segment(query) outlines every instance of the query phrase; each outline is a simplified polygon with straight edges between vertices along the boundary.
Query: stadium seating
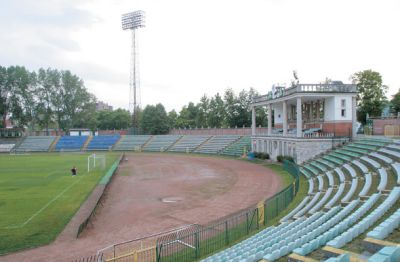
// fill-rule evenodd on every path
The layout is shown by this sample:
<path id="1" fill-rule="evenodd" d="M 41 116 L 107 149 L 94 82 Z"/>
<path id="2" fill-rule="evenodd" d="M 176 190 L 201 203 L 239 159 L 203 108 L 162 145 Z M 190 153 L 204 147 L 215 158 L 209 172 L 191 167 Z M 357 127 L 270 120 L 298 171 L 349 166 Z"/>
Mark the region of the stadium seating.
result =
<path id="1" fill-rule="evenodd" d="M 344 203 L 342 202 L 347 202 L 351 199 L 357 188 L 358 184 L 358 178 L 353 178 L 351 184 L 351 186 L 349 190 L 346 195 L 342 198 L 341 202 Z"/>
<path id="2" fill-rule="evenodd" d="M 366 173 L 365 175 L 364 173 L 365 179 L 365 181 L 364 186 L 359 194 L 359 196 L 366 196 L 368 193 L 372 184 L 372 175 L 370 173 Z"/>
<path id="3" fill-rule="evenodd" d="M 336 192 L 336 193 L 325 206 L 325 207 L 330 208 L 335 205 L 335 203 L 339 200 L 343 193 L 345 189 L 345 184 L 343 183 L 342 182 L 339 186 L 337 191 Z"/>
<path id="4" fill-rule="evenodd" d="M 113 150 L 119 151 L 123 151 L 140 150 L 143 146 L 151 137 L 150 135 L 125 135 L 123 136 L 122 136 L 119 142 L 114 146 Z"/>
<path id="5" fill-rule="evenodd" d="M 357 175 L 355 170 L 348 164 L 344 164 L 343 166 L 350 174 L 352 178 L 356 178 Z"/>
<path id="6" fill-rule="evenodd" d="M 345 162 L 341 159 L 330 155 L 326 155 L 322 157 L 322 158 L 331 162 L 337 165 L 341 165 Z"/>
<path id="7" fill-rule="evenodd" d="M 103 135 L 99 136 L 93 136 L 93 137 L 90 141 L 86 149 L 89 150 L 111 150 L 111 149 L 116 142 L 120 139 L 120 136 L 118 135 Z"/>
<path id="8" fill-rule="evenodd" d="M 147 143 L 143 148 L 143 151 L 160 152 L 166 151 L 169 147 L 178 141 L 182 136 L 178 135 L 156 135 L 149 141 Z"/>
<path id="9" fill-rule="evenodd" d="M 216 154 L 220 153 L 228 146 L 239 139 L 240 137 L 241 136 L 231 135 L 221 135 L 219 136 L 215 136 L 213 137 L 201 146 L 195 150 L 194 151 L 195 153 L 210 154 Z"/>
<path id="10" fill-rule="evenodd" d="M 18 152 L 47 152 L 56 137 L 54 136 L 27 136 L 18 147 L 16 150 Z"/>
<path id="11" fill-rule="evenodd" d="M 384 153 L 385 153 L 391 156 L 393 156 L 397 158 L 400 158 L 400 152 L 396 151 L 383 148 L 382 148 L 377 151 Z M 395 148 L 398 150 L 400 149 L 400 148 Z"/>
<path id="12" fill-rule="evenodd" d="M 191 152 L 198 147 L 203 143 L 208 140 L 212 136 L 208 136 L 186 135 L 188 136 L 183 136 L 178 142 L 168 149 L 168 151 L 173 152 L 184 152 L 188 153 Z"/>
<path id="13" fill-rule="evenodd" d="M 339 177 L 340 183 L 343 183 L 345 180 L 345 176 L 341 169 L 339 168 L 337 168 L 334 170 Z"/>
<path id="14" fill-rule="evenodd" d="M 394 161 L 392 159 L 381 154 L 374 152 L 372 153 L 369 154 L 369 155 L 378 159 L 379 159 L 384 162 L 388 164 L 390 164 Z"/>
<path id="15" fill-rule="evenodd" d="M 396 181 L 399 186 L 400 184 L 400 163 L 396 163 L 392 164 L 392 166 L 394 170 L 397 175 L 397 181 Z"/>
<path id="16" fill-rule="evenodd" d="M 382 166 L 379 163 L 372 159 L 368 157 L 364 156 L 363 156 L 360 158 L 366 162 L 366 163 L 370 164 L 373 168 L 378 169 Z"/>
<path id="17" fill-rule="evenodd" d="M 343 254 L 337 257 L 332 257 L 324 261 L 325 262 L 350 262 L 350 255 L 348 253 L 344 253 L 346 254 Z"/>
<path id="18" fill-rule="evenodd" d="M 400 261 L 400 248 L 398 245 L 397 247 L 393 246 L 388 246 L 384 247 L 368 259 L 368 262 L 396 262 Z"/>
<path id="19" fill-rule="evenodd" d="M 352 163 L 356 166 L 364 173 L 368 173 L 368 168 L 363 164 L 359 161 L 357 160 L 353 160 Z"/>
<path id="20" fill-rule="evenodd" d="M 55 151 L 77 151 L 81 150 L 84 145 L 84 144 L 88 138 L 88 136 L 62 136 L 58 141 L 55 147 Z"/>
<path id="21" fill-rule="evenodd" d="M 377 189 L 379 190 L 377 191 L 381 191 L 385 190 L 387 183 L 387 173 L 385 169 L 382 168 L 378 170 L 378 172 L 380 176 L 380 182 Z"/>
<path id="22" fill-rule="evenodd" d="M 389 217 L 372 230 L 367 233 L 367 236 L 370 237 L 377 239 L 383 240 L 384 239 L 397 228 L 400 227 L 400 208 Z"/>
<path id="23" fill-rule="evenodd" d="M 397 154 L 400 154 L 400 144 L 390 144 L 388 140 L 377 140 L 363 139 L 321 156 L 310 161 L 299 168 L 301 174 L 308 179 L 308 192 L 302 201 L 284 217 L 280 221 L 280 226 L 267 228 L 254 236 L 206 259 L 205 261 L 258 261 L 262 259 L 269 261 L 274 261 L 293 252 L 298 255 L 305 256 L 324 245 L 339 248 L 365 232 L 393 206 L 400 197 L 400 187 L 393 187 L 393 181 L 388 178 L 387 164 L 391 163 L 390 167 L 400 183 L 400 162 Z M 400 225 L 400 210 L 397 210 L 371 231 L 368 236 L 383 239 Z M 346 254 L 326 261 L 348 261 L 350 255 Z M 374 183 L 378 184 L 376 188 L 371 188 Z M 389 149 L 393 152 L 384 152 Z"/>
<path id="24" fill-rule="evenodd" d="M 0 144 L 0 153 L 9 152 L 14 148 L 15 144 Z"/>
<path id="25" fill-rule="evenodd" d="M 251 140 L 250 136 L 244 136 L 241 138 L 236 142 L 235 142 L 224 149 L 222 153 L 224 155 L 236 156 L 240 156 L 247 152 L 251 150 Z"/>
<path id="26" fill-rule="evenodd" d="M 360 221 L 357 224 L 341 234 L 334 239 L 329 241 L 327 245 L 337 248 L 341 248 L 347 243 L 351 241 L 359 235 L 366 231 L 369 227 L 375 223 L 383 214 L 387 212 L 392 205 L 399 199 L 400 195 L 400 187 L 395 187 L 391 192 L 387 198 L 375 209 Z M 359 211 L 357 210 L 354 214 L 349 217 L 354 220 L 354 222 L 358 220 L 361 216 L 352 217 Z M 373 198 L 371 197 L 366 203 Z"/>

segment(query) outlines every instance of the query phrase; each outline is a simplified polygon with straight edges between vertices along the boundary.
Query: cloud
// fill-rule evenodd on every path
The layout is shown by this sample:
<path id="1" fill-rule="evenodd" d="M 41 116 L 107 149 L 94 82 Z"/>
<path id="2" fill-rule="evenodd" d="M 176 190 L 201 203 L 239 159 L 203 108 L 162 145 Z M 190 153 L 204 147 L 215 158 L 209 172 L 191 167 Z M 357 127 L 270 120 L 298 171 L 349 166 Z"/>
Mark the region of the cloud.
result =
<path id="1" fill-rule="evenodd" d="M 79 40 L 72 37 L 73 33 L 83 28 L 87 28 L 100 21 L 98 17 L 86 10 L 80 7 L 85 1 L 50 0 L 46 1 L 40 0 L 36 1 L 20 0 L 10 1 L 2 2 L 0 10 L 0 51 L 0 62 L 10 64 L 22 64 L 34 68 L 38 67 L 38 62 L 44 67 L 52 66 L 57 68 L 57 64 L 62 64 L 63 55 L 56 56 L 57 53 L 68 52 L 79 52 L 80 48 Z"/>

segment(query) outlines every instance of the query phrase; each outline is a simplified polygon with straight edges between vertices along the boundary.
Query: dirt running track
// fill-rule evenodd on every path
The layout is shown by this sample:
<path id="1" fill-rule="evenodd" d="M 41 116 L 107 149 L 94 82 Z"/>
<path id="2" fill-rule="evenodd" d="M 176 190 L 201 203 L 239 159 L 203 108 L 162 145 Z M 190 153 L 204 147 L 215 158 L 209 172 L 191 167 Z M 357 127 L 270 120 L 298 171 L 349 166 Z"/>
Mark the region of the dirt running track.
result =
<path id="1" fill-rule="evenodd" d="M 102 207 L 100 207 L 93 222 L 93 226 L 89 228 L 76 240 L 72 234 L 68 234 L 68 226 L 54 242 L 49 245 L 4 256 L 0 256 L 0 261 L 70 261 L 78 258 L 95 254 L 98 250 L 113 244 L 190 224 L 203 224 L 245 208 L 255 204 L 259 201 L 272 195 L 280 190 L 281 184 L 280 178 L 270 170 L 261 166 L 237 160 L 208 157 L 173 154 L 159 154 L 140 153 L 127 155 L 128 161 L 121 164 L 119 174 L 115 177 L 108 190 Z"/>

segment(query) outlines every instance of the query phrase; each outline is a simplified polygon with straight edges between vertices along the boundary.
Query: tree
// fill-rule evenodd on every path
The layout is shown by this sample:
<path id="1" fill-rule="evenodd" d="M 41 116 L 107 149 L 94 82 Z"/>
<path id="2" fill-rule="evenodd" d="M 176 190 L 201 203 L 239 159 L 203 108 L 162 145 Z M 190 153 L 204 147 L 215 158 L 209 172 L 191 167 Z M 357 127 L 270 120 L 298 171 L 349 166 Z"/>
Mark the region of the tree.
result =
<path id="1" fill-rule="evenodd" d="M 159 103 L 155 106 L 150 105 L 146 106 L 144 110 L 143 110 L 141 122 L 141 127 L 146 134 L 151 134 L 155 135 L 160 134 L 164 134 L 168 133 L 169 130 L 167 114 L 163 105 Z"/>
<path id="2" fill-rule="evenodd" d="M 79 117 L 81 117 L 83 112 L 89 107 L 87 103 L 95 104 L 94 96 L 88 93 L 86 89 L 82 80 L 78 76 L 74 75 L 69 71 L 61 71 L 61 78 L 60 85 L 52 98 L 52 102 L 55 108 L 55 113 L 57 118 L 58 126 L 64 130 L 66 130 L 77 125 L 74 125 L 80 122 Z"/>
<path id="3" fill-rule="evenodd" d="M 195 121 L 195 125 L 198 127 L 207 127 L 208 122 L 209 108 L 210 101 L 208 97 L 204 94 L 201 98 L 200 101 L 201 102 L 197 104 L 197 113 Z"/>
<path id="4" fill-rule="evenodd" d="M 177 122 L 178 115 L 176 111 L 175 110 L 171 110 L 168 114 L 168 124 L 170 128 L 177 128 L 176 122 Z"/>
<path id="5" fill-rule="evenodd" d="M 2 116 L 4 125 L 8 116 L 20 127 L 32 122 L 34 114 L 34 108 L 35 104 L 34 100 L 34 96 L 35 74 L 28 71 L 23 67 L 17 66 L 10 66 L 5 71 L 2 67 L 0 75 L 0 103 Z"/>
<path id="6" fill-rule="evenodd" d="M 224 94 L 225 115 L 225 125 L 228 127 L 236 127 L 238 123 L 238 117 L 239 113 L 238 110 L 239 106 L 238 104 L 238 100 L 234 92 L 231 88 L 227 88 Z"/>
<path id="7" fill-rule="evenodd" d="M 209 111 L 207 119 L 208 121 L 208 127 L 215 127 L 219 128 L 223 126 L 223 124 L 225 121 L 225 114 L 226 114 L 224 102 L 219 93 L 218 93 L 212 98 L 211 99 L 209 105 Z"/>
<path id="8" fill-rule="evenodd" d="M 387 100 L 385 94 L 388 88 L 388 87 L 382 84 L 382 78 L 380 73 L 370 70 L 365 70 L 356 73 L 352 75 L 353 82 L 357 84 L 358 96 L 357 94 L 358 108 L 357 117 L 359 122 L 366 123 L 366 115 L 373 116 L 380 116 L 384 104 L 386 100 Z"/>
<path id="9" fill-rule="evenodd" d="M 399 91 L 394 95 L 393 96 L 392 100 L 390 101 L 391 103 L 392 110 L 397 114 L 399 111 L 400 113 L 400 88 Z"/>
<path id="10" fill-rule="evenodd" d="M 60 84 L 60 73 L 58 70 L 49 68 L 46 70 L 40 68 L 37 75 L 37 85 L 36 89 L 37 97 L 37 114 L 36 116 L 38 123 L 48 131 L 50 124 L 54 122 L 53 115 L 54 117 L 54 108 L 53 101 L 52 97 L 56 95 L 57 90 L 59 90 Z"/>

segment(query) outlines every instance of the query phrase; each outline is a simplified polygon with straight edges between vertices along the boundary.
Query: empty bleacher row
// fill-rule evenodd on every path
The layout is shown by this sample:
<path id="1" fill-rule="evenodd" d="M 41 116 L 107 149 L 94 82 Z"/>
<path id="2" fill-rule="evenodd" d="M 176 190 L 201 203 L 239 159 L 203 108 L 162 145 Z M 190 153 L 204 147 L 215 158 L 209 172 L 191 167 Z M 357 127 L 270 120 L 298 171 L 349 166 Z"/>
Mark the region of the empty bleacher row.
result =
<path id="1" fill-rule="evenodd" d="M 150 135 L 126 135 L 122 136 L 119 142 L 115 144 L 114 150 L 121 151 L 127 151 L 134 150 L 139 151 L 143 146 L 151 137 Z"/>
<path id="2" fill-rule="evenodd" d="M 304 199 L 280 221 L 280 226 L 266 228 L 254 236 L 237 244 L 230 248 L 206 258 L 204 261 L 258 261 L 262 259 L 269 261 L 274 261 L 290 254 L 303 257 L 308 255 L 325 245 L 337 248 L 342 247 L 369 230 L 368 236 L 378 236 L 383 239 L 399 226 L 400 220 L 400 210 L 386 214 L 400 199 L 400 145 L 387 140 L 363 139 L 338 148 L 305 163 L 300 169 L 301 174 L 308 178 L 308 192 Z M 372 229 L 371 227 L 385 215 L 390 216 Z M 303 226 L 297 227 L 298 222 Z"/>
<path id="3" fill-rule="evenodd" d="M 55 139 L 57 137 L 53 136 L 29 136 L 24 139 L 21 144 L 17 147 L 16 151 L 19 152 L 47 152 L 49 148 Z"/>
<path id="4" fill-rule="evenodd" d="M 102 136 L 73 136 L 47 137 L 29 136 L 25 138 L 21 144 L 17 147 L 17 151 L 30 152 L 39 152 L 54 151 L 58 152 L 71 151 L 87 151 L 106 150 L 127 151 L 172 152 L 197 153 L 208 154 L 220 154 L 234 156 L 240 156 L 251 149 L 250 136 L 225 135 L 216 136 L 202 135 L 189 135 L 185 136 L 177 135 L 157 135 L 153 136 L 149 135 L 104 135 Z M 4 146 L 4 151 L 9 152 L 12 146 Z"/>

